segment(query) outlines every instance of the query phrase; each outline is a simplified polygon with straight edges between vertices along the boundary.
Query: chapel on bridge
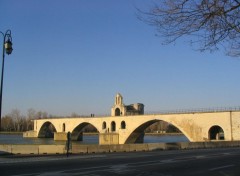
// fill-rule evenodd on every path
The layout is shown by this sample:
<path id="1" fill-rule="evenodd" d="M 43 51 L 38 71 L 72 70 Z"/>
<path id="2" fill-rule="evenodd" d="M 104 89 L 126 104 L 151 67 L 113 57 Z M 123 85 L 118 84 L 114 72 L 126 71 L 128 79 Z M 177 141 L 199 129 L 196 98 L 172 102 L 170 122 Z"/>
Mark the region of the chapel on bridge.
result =
<path id="1" fill-rule="evenodd" d="M 137 103 L 128 105 L 124 105 L 123 100 L 123 98 L 121 94 L 120 93 L 116 93 L 118 94 L 115 97 L 115 101 L 114 105 L 111 109 L 111 116 L 124 116 L 139 115 L 143 115 L 144 113 L 144 104 L 140 103 Z"/>

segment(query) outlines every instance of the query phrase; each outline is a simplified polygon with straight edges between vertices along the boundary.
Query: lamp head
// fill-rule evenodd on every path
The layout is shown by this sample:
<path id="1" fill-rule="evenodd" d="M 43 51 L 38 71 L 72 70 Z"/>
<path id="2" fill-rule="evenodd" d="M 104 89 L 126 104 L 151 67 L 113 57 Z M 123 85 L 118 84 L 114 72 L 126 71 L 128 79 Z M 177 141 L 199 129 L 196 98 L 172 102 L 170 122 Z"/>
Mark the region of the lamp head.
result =
<path id="1" fill-rule="evenodd" d="M 12 47 L 12 43 L 9 38 L 5 43 L 4 45 L 5 47 L 6 52 L 8 55 L 12 53 L 13 48 Z"/>

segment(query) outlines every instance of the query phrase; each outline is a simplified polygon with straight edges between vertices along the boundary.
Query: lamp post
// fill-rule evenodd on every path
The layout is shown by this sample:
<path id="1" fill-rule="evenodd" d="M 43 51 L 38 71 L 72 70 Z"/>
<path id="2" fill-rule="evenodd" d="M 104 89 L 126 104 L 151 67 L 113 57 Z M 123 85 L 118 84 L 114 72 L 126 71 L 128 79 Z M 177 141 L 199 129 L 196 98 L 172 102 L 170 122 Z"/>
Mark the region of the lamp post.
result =
<path id="1" fill-rule="evenodd" d="M 3 85 L 3 81 L 4 69 L 4 65 L 5 53 L 9 55 L 10 54 L 11 54 L 13 49 L 12 48 L 12 43 L 11 30 L 7 30 L 5 33 L 4 35 L 4 33 L 0 31 L 0 32 L 3 36 L 3 43 L 2 60 L 2 70 L 1 77 L 0 94 L 0 132 L 1 130 L 1 124 L 2 108 L 2 99 Z"/>

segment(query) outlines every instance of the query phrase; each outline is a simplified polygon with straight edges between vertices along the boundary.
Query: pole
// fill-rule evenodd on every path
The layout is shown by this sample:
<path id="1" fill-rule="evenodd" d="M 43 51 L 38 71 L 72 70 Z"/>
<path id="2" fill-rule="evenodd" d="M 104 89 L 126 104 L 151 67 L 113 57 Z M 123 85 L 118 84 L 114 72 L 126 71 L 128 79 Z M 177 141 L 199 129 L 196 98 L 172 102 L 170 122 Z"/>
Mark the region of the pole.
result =
<path id="1" fill-rule="evenodd" d="M 0 132 L 1 130 L 1 125 L 2 109 L 2 102 L 3 86 L 3 82 L 4 70 L 5 54 L 6 50 L 7 52 L 7 54 L 11 54 L 12 50 L 12 46 L 11 47 L 10 45 L 10 49 L 8 45 L 10 44 L 12 45 L 11 41 L 12 40 L 11 35 L 11 30 L 7 30 L 5 34 L 4 33 L 0 31 L 0 32 L 3 36 L 3 42 L 2 57 L 2 65 L 1 78 L 0 93 Z M 7 45 L 6 48 L 7 47 L 6 49 L 5 47 L 5 41 Z M 7 38 L 7 42 L 6 40 Z"/>
<path id="2" fill-rule="evenodd" d="M 3 38 L 3 43 L 2 58 L 2 68 L 1 79 L 0 94 L 0 132 L 1 130 L 1 124 L 2 110 L 2 94 L 3 90 L 2 92 L 3 86 L 3 80 L 4 66 L 5 52 L 5 48 L 4 44 L 5 40 L 5 35 L 1 32 L 3 34 L 4 40 Z"/>
<path id="3" fill-rule="evenodd" d="M 1 83 L 0 98 L 0 132 L 1 130 L 1 124 L 2 110 L 2 100 L 3 86 L 3 82 L 4 68 L 4 64 L 5 54 L 3 54 L 2 65 L 2 70 L 1 79 Z"/>

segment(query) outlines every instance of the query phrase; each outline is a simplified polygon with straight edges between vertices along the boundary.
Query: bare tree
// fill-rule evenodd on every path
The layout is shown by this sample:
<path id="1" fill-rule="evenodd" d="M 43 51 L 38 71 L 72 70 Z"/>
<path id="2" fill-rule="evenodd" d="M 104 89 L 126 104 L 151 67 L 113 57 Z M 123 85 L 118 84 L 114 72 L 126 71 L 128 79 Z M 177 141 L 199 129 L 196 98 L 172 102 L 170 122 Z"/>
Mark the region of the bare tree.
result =
<path id="1" fill-rule="evenodd" d="M 49 118 L 48 117 L 48 113 L 47 112 L 39 111 L 36 113 L 36 118 L 39 119 Z"/>
<path id="2" fill-rule="evenodd" d="M 10 114 L 7 115 L 10 116 L 13 120 L 13 125 L 14 131 L 21 131 L 22 125 L 23 127 L 23 122 L 22 118 L 23 118 L 21 115 L 20 110 L 16 109 L 13 109 Z"/>
<path id="3" fill-rule="evenodd" d="M 69 116 L 72 117 L 80 117 L 80 115 L 74 112 Z"/>
<path id="4" fill-rule="evenodd" d="M 146 12 L 139 10 L 140 14 L 140 19 L 147 23 L 156 27 L 158 35 L 164 38 L 164 43 L 167 44 L 174 42 L 179 38 L 185 36 L 191 35 L 190 42 L 194 44 L 199 44 L 198 47 L 201 51 L 208 50 L 212 51 L 218 49 L 220 45 L 226 49 L 227 53 L 232 56 L 240 56 L 240 0 L 156 0 L 152 7 Z"/>
<path id="5" fill-rule="evenodd" d="M 3 117 L 2 120 L 2 124 L 1 122 L 2 128 L 2 130 L 5 131 L 12 131 L 13 129 L 13 119 L 9 116 L 7 115 Z"/>
<path id="6" fill-rule="evenodd" d="M 28 109 L 26 122 L 27 124 L 26 129 L 27 127 L 28 132 L 30 130 L 33 130 L 33 120 L 36 119 L 36 112 L 33 108 L 29 108 L 31 109 Z"/>

